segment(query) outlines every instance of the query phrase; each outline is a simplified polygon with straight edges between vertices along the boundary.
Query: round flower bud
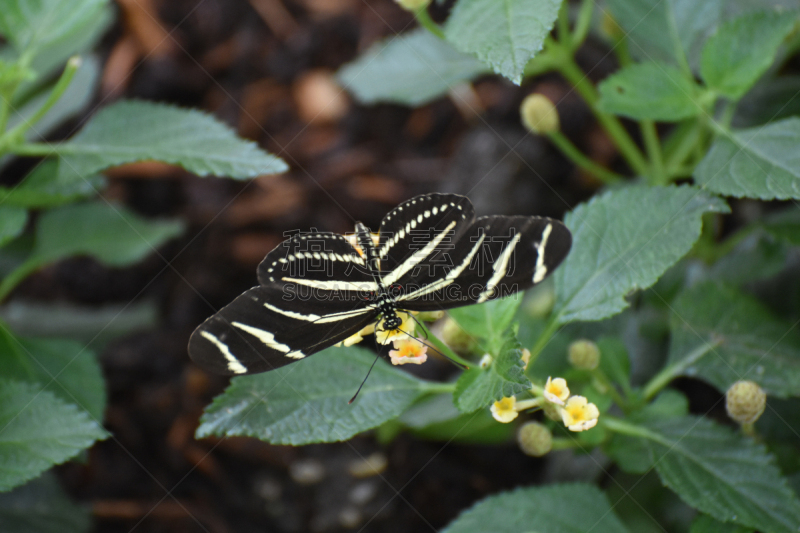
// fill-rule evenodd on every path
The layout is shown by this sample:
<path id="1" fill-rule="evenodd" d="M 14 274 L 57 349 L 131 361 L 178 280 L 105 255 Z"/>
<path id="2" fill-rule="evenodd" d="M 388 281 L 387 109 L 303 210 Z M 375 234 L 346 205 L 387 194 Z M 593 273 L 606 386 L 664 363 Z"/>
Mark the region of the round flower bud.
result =
<path id="1" fill-rule="evenodd" d="M 754 382 L 750 381 L 738 381 L 729 388 L 726 393 L 726 409 L 730 418 L 741 424 L 752 424 L 760 417 L 764 410 L 766 405 L 766 394 L 760 386 Z"/>
<path id="2" fill-rule="evenodd" d="M 397 4 L 398 4 L 404 9 L 408 11 L 417 11 L 424 8 L 428 6 L 431 0 L 396 0 Z"/>
<path id="3" fill-rule="evenodd" d="M 552 434 L 546 426 L 538 422 L 527 422 L 520 427 L 517 434 L 517 441 L 520 448 L 527 456 L 540 457 L 548 453 L 552 447 Z"/>
<path id="4" fill-rule="evenodd" d="M 459 353 L 469 353 L 476 344 L 475 339 L 470 336 L 456 321 L 447 316 L 442 326 L 441 335 L 442 340 L 455 351 Z"/>
<path id="5" fill-rule="evenodd" d="M 568 348 L 568 359 L 571 365 L 577 369 L 582 370 L 593 370 L 597 368 L 600 360 L 600 350 L 594 342 L 584 339 L 580 339 L 571 343 Z"/>
<path id="6" fill-rule="evenodd" d="M 523 101 L 520 108 L 520 112 L 523 125 L 530 131 L 537 134 L 546 134 L 553 131 L 558 131 L 560 127 L 559 117 L 554 104 L 547 98 L 541 94 L 534 93 L 526 97 Z"/>

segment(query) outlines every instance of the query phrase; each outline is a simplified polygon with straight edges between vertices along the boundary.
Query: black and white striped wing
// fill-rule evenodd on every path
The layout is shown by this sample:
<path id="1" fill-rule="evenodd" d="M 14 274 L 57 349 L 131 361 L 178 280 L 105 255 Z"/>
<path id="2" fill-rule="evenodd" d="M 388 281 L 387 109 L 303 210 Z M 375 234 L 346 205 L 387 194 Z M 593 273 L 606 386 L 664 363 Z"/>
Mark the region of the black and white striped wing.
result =
<path id="1" fill-rule="evenodd" d="M 378 312 L 368 296 L 378 288 L 366 268 L 364 260 L 342 235 L 330 233 L 308 233 L 293 236 L 268 254 L 258 267 L 258 278 L 261 285 L 248 290 L 199 326 L 191 336 L 189 347 L 190 356 L 198 364 L 214 372 L 224 374 L 242 374 L 268 371 L 305 357 L 343 340 L 375 320 Z"/>
<path id="2" fill-rule="evenodd" d="M 356 306 L 334 305 L 292 305 L 292 301 L 283 301 L 279 290 L 271 286 L 260 286 L 248 290 L 207 320 L 196 329 L 190 338 L 189 353 L 194 362 L 213 372 L 226 375 L 266 372 L 304 358 L 343 340 L 375 321 L 377 310 L 360 303 Z"/>
<path id="3" fill-rule="evenodd" d="M 466 230 L 460 233 L 449 254 L 449 259 L 440 263 L 432 260 L 433 256 L 422 259 L 416 267 L 414 275 L 401 281 L 397 304 L 398 308 L 418 311 L 446 309 L 485 301 L 506 296 L 528 288 L 540 282 L 556 268 L 566 256 L 571 246 L 571 234 L 562 223 L 548 218 L 516 216 L 491 216 L 475 219 Z"/>

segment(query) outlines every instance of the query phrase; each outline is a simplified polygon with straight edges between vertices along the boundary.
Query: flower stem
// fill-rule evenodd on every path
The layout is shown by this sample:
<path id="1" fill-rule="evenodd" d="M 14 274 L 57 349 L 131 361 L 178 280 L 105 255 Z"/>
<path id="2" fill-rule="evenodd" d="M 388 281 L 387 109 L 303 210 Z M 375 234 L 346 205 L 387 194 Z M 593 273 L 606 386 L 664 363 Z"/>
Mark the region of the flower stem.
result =
<path id="1" fill-rule="evenodd" d="M 547 134 L 549 139 L 561 150 L 563 154 L 580 167 L 593 175 L 604 184 L 609 184 L 618 183 L 624 179 L 621 175 L 615 173 L 607 169 L 596 163 L 586 156 L 565 136 L 559 131 L 552 131 Z"/>
<path id="2" fill-rule="evenodd" d="M 63 95 L 74 77 L 82 62 L 80 56 L 73 56 L 67 62 L 65 69 L 44 103 L 30 118 L 19 123 L 16 127 L 9 131 L 6 135 L 12 139 L 20 139 L 25 132 L 36 124 L 58 101 Z"/>
<path id="3" fill-rule="evenodd" d="M 570 82 L 587 103 L 598 121 L 612 139 L 631 168 L 639 175 L 645 175 L 649 172 L 648 165 L 640 150 L 617 117 L 600 111 L 597 107 L 598 96 L 594 87 L 583 72 L 575 62 L 573 57 L 562 48 L 559 60 L 556 64 L 559 72 Z"/>
<path id="4" fill-rule="evenodd" d="M 527 368 L 531 368 L 540 354 L 541 352 L 548 343 L 553 335 L 558 329 L 560 325 L 557 320 L 557 316 L 552 315 L 548 321 L 543 332 L 541 334 L 534 345 L 531 349 L 531 355 L 528 363 Z"/>
<path id="5" fill-rule="evenodd" d="M 641 120 L 640 127 L 650 161 L 651 167 L 650 178 L 651 184 L 662 185 L 668 183 L 668 178 L 664 170 L 664 162 L 660 143 L 656 127 L 654 121 L 650 120 Z"/>
<path id="6" fill-rule="evenodd" d="M 718 339 L 713 342 L 708 342 L 703 344 L 675 363 L 664 368 L 650 380 L 643 390 L 643 395 L 646 400 L 650 400 L 657 394 L 675 377 L 681 373 L 687 368 L 698 361 L 703 356 L 722 344 L 723 339 Z"/>
<path id="7" fill-rule="evenodd" d="M 468 368 L 472 368 L 476 363 L 463 359 L 439 339 L 431 333 L 429 329 L 420 322 L 417 325 L 427 336 L 426 342 L 430 344 L 443 355 L 447 358 L 455 362 Z"/>
<path id="8" fill-rule="evenodd" d="M 45 264 L 37 257 L 34 256 L 30 257 L 15 269 L 5 276 L 0 284 L 0 303 L 12 292 L 14 288 L 28 276 L 43 266 Z"/>
<path id="9" fill-rule="evenodd" d="M 439 25 L 434 22 L 430 16 L 427 6 L 425 6 L 414 12 L 414 16 L 420 25 L 438 37 L 444 40 L 445 36 L 444 33 Z"/>
<path id="10" fill-rule="evenodd" d="M 624 410 L 627 406 L 627 401 L 622 396 L 608 377 L 599 367 L 591 371 L 592 375 L 608 392 L 612 399 L 618 406 Z"/>

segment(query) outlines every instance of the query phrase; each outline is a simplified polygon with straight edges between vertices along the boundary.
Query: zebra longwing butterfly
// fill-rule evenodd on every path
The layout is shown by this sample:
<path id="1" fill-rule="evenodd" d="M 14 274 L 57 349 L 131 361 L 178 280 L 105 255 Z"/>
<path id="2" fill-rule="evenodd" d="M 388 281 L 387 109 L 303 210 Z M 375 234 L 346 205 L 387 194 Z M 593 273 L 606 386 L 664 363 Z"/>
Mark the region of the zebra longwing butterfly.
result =
<path id="1" fill-rule="evenodd" d="M 416 197 L 399 205 L 382 219 L 377 244 L 364 224 L 355 223 L 356 246 L 343 235 L 332 233 L 307 233 L 294 235 L 270 252 L 258 267 L 259 286 L 250 289 L 205 321 L 192 333 L 188 353 L 197 364 L 219 374 L 250 374 L 268 371 L 301 359 L 341 341 L 382 319 L 382 328 L 395 331 L 402 323 L 396 311 L 427 311 L 454 308 L 506 296 L 539 283 L 559 265 L 571 248 L 571 233 L 561 222 L 544 217 L 516 216 L 490 216 L 475 218 L 470 199 L 460 195 L 435 193 Z"/>

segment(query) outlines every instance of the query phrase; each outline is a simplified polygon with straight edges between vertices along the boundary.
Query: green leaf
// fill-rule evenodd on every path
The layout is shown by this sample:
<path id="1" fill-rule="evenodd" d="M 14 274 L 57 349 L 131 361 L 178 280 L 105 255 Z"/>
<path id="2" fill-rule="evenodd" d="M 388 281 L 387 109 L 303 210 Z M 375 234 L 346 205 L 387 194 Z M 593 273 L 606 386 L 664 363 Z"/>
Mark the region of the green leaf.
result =
<path id="1" fill-rule="evenodd" d="M 98 440 L 107 437 L 106 432 L 84 412 L 74 405 L 65 403 L 50 392 L 29 384 L 15 381 L 0 381 L 0 491 L 6 491 L 35 477 L 54 464 L 59 464 L 69 459 Z"/>
<path id="2" fill-rule="evenodd" d="M 661 60 L 680 65 L 688 58 L 688 64 L 694 66 L 697 62 L 703 41 L 716 25 L 722 16 L 722 0 L 707 0 L 699 2 L 694 0 L 609 0 L 608 5 L 614 18 L 626 32 L 630 50 L 635 56 L 649 60 Z"/>
<path id="3" fill-rule="evenodd" d="M 774 317 L 760 302 L 732 288 L 725 287 L 714 282 L 704 282 L 686 290 L 673 301 L 672 335 L 668 363 L 686 365 L 681 374 L 706 380 L 723 392 L 737 380 L 748 379 L 756 382 L 771 395 L 784 397 L 800 395 L 800 336 L 791 323 Z M 691 364 L 685 358 L 710 343 L 721 343 Z"/>
<path id="4" fill-rule="evenodd" d="M 531 384 L 524 372 L 524 364 L 521 359 L 522 353 L 521 345 L 515 336 L 514 328 L 509 328 L 504 335 L 504 343 L 498 355 L 492 357 L 492 362 L 485 368 L 475 367 L 464 372 L 458 379 L 453 399 L 456 406 L 461 412 L 469 413 L 488 406 L 495 401 L 521 393 L 531 388 Z"/>
<path id="5" fill-rule="evenodd" d="M 715 262 L 708 270 L 707 278 L 735 285 L 739 285 L 773 277 L 786 268 L 790 251 L 790 247 L 785 242 L 776 239 L 767 233 L 760 231 L 756 231 L 741 241 L 728 253 Z"/>
<path id="6" fill-rule="evenodd" d="M 746 14 L 721 25 L 715 35 L 710 37 L 703 48 L 700 73 L 709 87 L 732 99 L 737 100 L 746 93 L 767 70 L 774 61 L 780 45 L 793 29 L 798 18 L 797 11 L 774 10 Z"/>
<path id="7" fill-rule="evenodd" d="M 389 102 L 417 106 L 427 103 L 443 95 L 453 86 L 488 72 L 486 66 L 469 55 L 462 54 L 445 41 L 433 35 L 425 29 L 418 29 L 374 44 L 366 53 L 341 68 L 337 74 L 338 81 L 362 103 L 369 104 L 380 102 Z"/>
<path id="8" fill-rule="evenodd" d="M 0 205 L 0 247 L 5 245 L 6 243 L 20 235 L 24 229 L 27 222 L 28 214 L 26 210 L 21 208 L 8 205 Z"/>
<path id="9" fill-rule="evenodd" d="M 157 328 L 161 317 L 160 307 L 155 301 L 148 299 L 138 299 L 133 302 L 97 305 L 79 304 L 64 301 L 36 302 L 27 300 L 15 299 L 0 308 L 0 320 L 4 321 L 15 334 L 22 336 L 36 336 L 62 338 L 67 338 L 79 341 L 94 351 L 98 351 L 112 339 L 138 331 Z"/>
<path id="10" fill-rule="evenodd" d="M 793 98 L 800 92 L 800 76 L 781 75 L 781 76 L 761 78 L 739 101 L 734 115 L 731 122 L 733 126 L 740 128 L 750 127 L 784 119 L 793 116 L 800 115 L 800 99 Z"/>
<path id="11" fill-rule="evenodd" d="M 542 48 L 545 39 L 549 34 L 557 17 L 562 0 L 459 0 L 453 8 L 445 26 L 446 39 L 462 52 L 473 54 L 492 67 L 495 73 L 502 75 L 518 85 L 521 83 L 525 66 Z"/>
<path id="12" fill-rule="evenodd" d="M 442 393 L 424 399 L 414 405 L 399 417 L 398 421 L 410 429 L 412 434 L 419 438 L 442 441 L 478 444 L 497 444 L 506 442 L 514 435 L 515 429 L 514 424 L 502 424 L 495 421 L 488 410 L 481 410 L 467 414 L 463 414 L 453 406 L 453 397 L 451 393 Z"/>
<path id="13" fill-rule="evenodd" d="M 600 99 L 598 103 L 599 108 L 606 112 L 621 115 L 635 119 L 644 119 L 673 122 L 696 116 L 702 109 L 698 101 L 700 94 L 694 81 L 689 79 L 677 67 L 652 61 L 631 65 L 606 78 L 599 86 Z"/>
<path id="14" fill-rule="evenodd" d="M 509 533 L 532 532 L 563 533 L 626 533 L 627 529 L 614 513 L 605 495 L 597 488 L 587 484 L 565 483 L 542 487 L 520 488 L 488 497 L 462 513 L 444 529 L 442 533 Z"/>
<path id="15" fill-rule="evenodd" d="M 753 533 L 754 529 L 732 524 L 724 524 L 705 514 L 699 514 L 692 523 L 689 533 Z"/>
<path id="16" fill-rule="evenodd" d="M 428 389 L 430 385 L 382 361 L 377 363 L 354 403 L 348 404 L 374 359 L 374 354 L 357 347 L 332 348 L 293 364 L 260 374 L 233 378 L 230 386 L 207 407 L 196 434 L 198 438 L 214 435 L 227 436 L 252 436 L 271 443 L 299 445 L 320 442 L 342 441 L 397 417 Z"/>
<path id="17" fill-rule="evenodd" d="M 0 531 L 7 533 L 87 533 L 91 525 L 89 511 L 72 503 L 64 493 L 53 474 L 46 474 L 7 493 L 0 493 Z"/>
<path id="18" fill-rule="evenodd" d="M 756 198 L 766 200 L 800 198 L 800 151 L 796 150 L 800 142 L 800 118 L 795 117 L 759 127 L 721 132 L 704 158 L 695 170 L 694 176 L 698 185 L 710 191 L 728 196 Z"/>
<path id="19" fill-rule="evenodd" d="M 498 354 L 505 342 L 505 332 L 510 327 L 521 301 L 521 295 L 517 294 L 504 298 L 490 301 L 480 304 L 453 309 L 448 312 L 451 316 L 469 336 L 484 340 L 483 347 L 486 353 Z"/>
<path id="20" fill-rule="evenodd" d="M 0 0 L 0 33 L 6 36 L 18 51 L 35 52 L 62 42 L 78 31 L 84 29 L 92 22 L 101 17 L 108 4 L 108 0 Z"/>
<path id="21" fill-rule="evenodd" d="M 703 418 L 687 416 L 676 419 L 656 420 L 644 424 L 648 434 L 643 440 L 655 462 L 655 467 L 664 484 L 678 494 L 686 503 L 719 520 L 756 528 L 765 533 L 795 533 L 800 520 L 800 501 L 793 493 L 763 445 Z"/>
<path id="22" fill-rule="evenodd" d="M 800 246 L 800 209 L 796 206 L 791 206 L 781 211 L 773 213 L 764 218 L 760 225 L 765 231 L 777 239 L 794 246 Z"/>
<path id="23" fill-rule="evenodd" d="M 618 313 L 628 306 L 625 296 L 632 291 L 649 287 L 673 264 L 689 251 L 701 232 L 703 214 L 707 212 L 728 212 L 728 207 L 722 200 L 691 187 L 630 187 L 607 192 L 578 207 L 565 217 L 565 223 L 573 235 L 573 250 L 555 273 L 556 301 L 554 311 L 560 323 L 603 319 Z"/>
<path id="24" fill-rule="evenodd" d="M 41 216 L 36 229 L 35 260 L 42 264 L 54 262 L 67 257 L 78 255 L 88 255 L 109 266 L 120 267 L 134 264 L 156 250 L 160 245 L 182 233 L 183 225 L 178 221 L 153 221 L 145 219 L 121 206 L 115 206 L 102 201 L 61 207 L 48 211 Z"/>
<path id="25" fill-rule="evenodd" d="M 17 380 L 38 383 L 67 403 L 75 404 L 87 412 L 94 421 L 102 420 L 105 407 L 105 386 L 100 368 L 95 354 L 80 343 L 69 340 L 15 338 L 4 326 L 0 326 L 0 365 L 4 370 L 4 377 Z"/>
<path id="26" fill-rule="evenodd" d="M 211 116 L 196 110 L 183 109 L 168 105 L 139 101 L 121 101 L 107 107 L 95 114 L 81 131 L 67 142 L 52 145 L 59 157 L 59 177 L 66 181 L 76 180 L 113 166 L 145 160 L 156 160 L 178 165 L 200 176 L 212 175 L 239 178 L 251 178 L 259 175 L 285 172 L 288 168 L 282 160 L 261 150 L 255 143 L 238 138 L 230 128 Z"/>
<path id="27" fill-rule="evenodd" d="M 105 188 L 105 179 L 101 176 L 95 174 L 84 179 L 65 182 L 58 180 L 58 169 L 56 160 L 51 159 L 43 162 L 36 166 L 24 179 L 21 183 L 13 187 L 0 187 L 0 202 L 10 205 L 31 208 L 52 207 L 68 203 L 72 203 L 79 199 L 95 195 L 101 190 Z"/>

